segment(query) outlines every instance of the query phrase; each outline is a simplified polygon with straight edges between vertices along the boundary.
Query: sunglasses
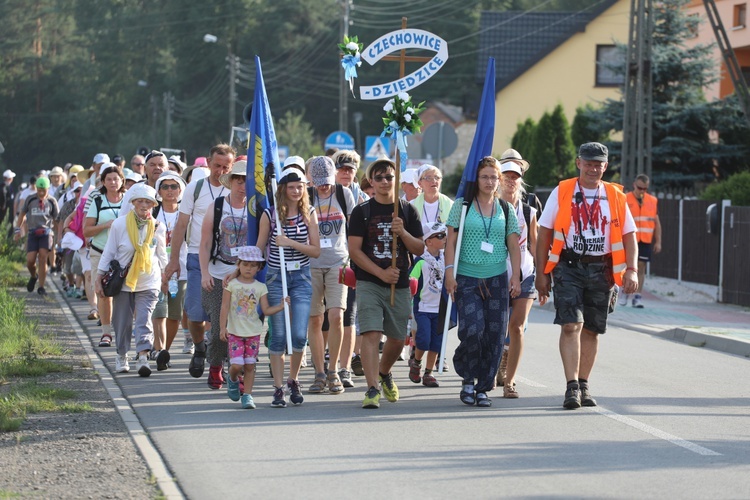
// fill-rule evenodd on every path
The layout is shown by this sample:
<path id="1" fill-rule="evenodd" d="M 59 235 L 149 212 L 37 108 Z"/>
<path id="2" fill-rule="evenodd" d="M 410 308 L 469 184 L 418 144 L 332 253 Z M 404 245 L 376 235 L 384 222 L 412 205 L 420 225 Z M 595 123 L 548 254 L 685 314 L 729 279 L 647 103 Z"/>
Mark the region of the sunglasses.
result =
<path id="1" fill-rule="evenodd" d="M 641 191 L 647 191 L 648 189 L 647 185 L 646 187 L 638 186 L 636 184 L 635 188 L 636 190 Z"/>
<path id="2" fill-rule="evenodd" d="M 428 239 L 432 239 L 435 238 L 441 240 L 445 239 L 446 238 L 446 234 L 444 233 L 439 233 L 429 237 Z"/>
<path id="3" fill-rule="evenodd" d="M 392 182 L 396 176 L 392 175 L 377 175 L 379 176 L 374 176 L 373 179 L 376 182 L 381 182 L 385 181 Z"/>
<path id="4" fill-rule="evenodd" d="M 163 184 L 163 182 L 160 186 L 160 189 L 171 190 L 178 190 L 180 187 L 180 185 L 176 183 L 174 184 Z"/>
<path id="5" fill-rule="evenodd" d="M 145 164 L 143 163 L 133 163 L 130 165 L 135 166 L 145 166 Z"/>

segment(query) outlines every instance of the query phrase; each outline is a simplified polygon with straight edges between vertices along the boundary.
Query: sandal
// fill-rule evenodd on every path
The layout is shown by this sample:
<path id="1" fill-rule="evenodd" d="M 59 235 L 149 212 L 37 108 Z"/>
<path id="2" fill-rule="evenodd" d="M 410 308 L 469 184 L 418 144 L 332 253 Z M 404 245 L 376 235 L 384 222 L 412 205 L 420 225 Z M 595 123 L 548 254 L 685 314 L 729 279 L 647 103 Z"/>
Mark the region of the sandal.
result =
<path id="1" fill-rule="evenodd" d="M 505 384 L 503 387 L 503 397 L 506 398 L 512 399 L 519 398 L 519 394 L 516 389 L 516 384 L 514 383 L 508 383 L 510 384 Z"/>
<path id="2" fill-rule="evenodd" d="M 111 347 L 112 337 L 110 334 L 103 334 L 98 344 L 99 347 Z"/>
<path id="3" fill-rule="evenodd" d="M 88 317 L 89 320 L 95 320 L 99 319 L 99 317 L 97 309 L 92 309 L 89 314 Z"/>

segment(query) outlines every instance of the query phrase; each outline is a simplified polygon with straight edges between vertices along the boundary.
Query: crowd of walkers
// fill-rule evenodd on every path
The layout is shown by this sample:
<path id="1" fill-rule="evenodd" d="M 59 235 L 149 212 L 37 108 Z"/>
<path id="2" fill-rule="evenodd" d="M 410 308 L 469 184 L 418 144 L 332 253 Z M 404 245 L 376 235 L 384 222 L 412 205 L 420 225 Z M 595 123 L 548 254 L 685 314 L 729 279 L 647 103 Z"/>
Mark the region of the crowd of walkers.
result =
<path id="1" fill-rule="evenodd" d="M 596 405 L 587 382 L 619 287 L 632 294 L 638 285 L 636 228 L 620 187 L 601 180 L 607 165 L 607 148 L 597 143 L 582 144 L 576 162 L 581 176 L 561 182 L 544 209 L 526 196 L 524 176 L 530 164 L 511 148 L 497 159 L 488 155 L 472 168 L 472 190 L 454 201 L 441 192 L 442 172 L 430 164 L 400 173 L 401 186 L 395 186 L 397 164 L 383 156 L 361 171 L 359 154 L 348 149 L 305 160 L 297 155 L 285 159 L 279 178 L 266 180 L 270 206 L 264 209 L 246 191 L 248 161 L 227 144 L 218 144 L 188 167 L 179 157 L 168 157 L 159 150 L 133 157 L 128 168 L 121 155 L 96 154 L 90 167 L 68 165 L 40 173 L 18 194 L 12 187 L 14 172 L 5 171 L 0 216 L 11 218 L 16 238 L 26 237 L 28 290 L 45 296 L 49 270 L 61 279 L 68 298 L 89 301 L 89 319 L 102 327 L 98 348 L 116 348 L 115 373 L 129 373 L 132 360 L 141 377 L 169 369 L 174 351 L 190 355 L 189 375 L 201 379 L 208 364 L 207 385 L 215 391 L 226 387 L 228 397 L 245 408 L 256 408 L 253 390 L 262 343 L 266 347 L 274 389 L 271 407 L 303 404 L 304 393 L 337 395 L 364 382 L 363 408 L 379 408 L 381 395 L 391 402 L 399 400 L 399 389 L 391 369 L 399 359 L 408 359 L 410 382 L 438 388 L 438 365 L 448 363 L 442 358 L 444 301 L 452 301 L 458 314 L 458 346 L 452 357 L 452 368 L 462 380 L 459 400 L 468 405 L 491 407 L 490 391 L 502 385 L 502 398 L 519 398 L 516 382 L 529 313 L 536 296 L 544 304 L 554 284 L 555 323 L 561 325 L 560 349 L 566 378 L 565 409 Z M 307 388 L 300 383 L 300 372 L 310 352 L 315 376 Z M 254 245 L 248 245 L 248 235 L 258 235 Z"/>

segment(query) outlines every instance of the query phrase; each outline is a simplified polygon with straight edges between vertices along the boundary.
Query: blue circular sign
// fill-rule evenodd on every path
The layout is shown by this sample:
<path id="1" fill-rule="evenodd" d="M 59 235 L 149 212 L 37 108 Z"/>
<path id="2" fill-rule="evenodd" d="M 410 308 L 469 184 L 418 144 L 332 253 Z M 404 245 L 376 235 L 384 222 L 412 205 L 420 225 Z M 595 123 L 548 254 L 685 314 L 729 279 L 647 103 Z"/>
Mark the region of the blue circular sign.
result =
<path id="1" fill-rule="evenodd" d="M 327 136 L 324 145 L 325 149 L 335 148 L 340 149 L 354 149 L 355 145 L 354 138 L 348 133 L 344 131 L 336 131 Z"/>

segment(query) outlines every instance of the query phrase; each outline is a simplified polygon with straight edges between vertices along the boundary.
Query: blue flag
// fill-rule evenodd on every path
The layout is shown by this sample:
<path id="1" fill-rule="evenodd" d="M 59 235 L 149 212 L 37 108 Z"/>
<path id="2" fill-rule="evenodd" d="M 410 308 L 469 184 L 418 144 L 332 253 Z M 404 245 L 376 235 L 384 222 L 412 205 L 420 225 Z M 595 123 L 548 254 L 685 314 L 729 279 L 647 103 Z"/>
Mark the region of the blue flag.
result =
<path id="1" fill-rule="evenodd" d="M 456 197 L 463 197 L 465 201 L 472 201 L 475 193 L 477 169 L 480 159 L 491 155 L 494 135 L 495 115 L 495 58 L 489 58 L 482 96 L 478 115 L 476 131 L 457 192 Z"/>
<path id="2" fill-rule="evenodd" d="M 268 100 L 263 80 L 260 59 L 255 56 L 256 70 L 254 97 L 249 128 L 250 141 L 247 153 L 248 160 L 247 165 L 246 190 L 248 201 L 248 245 L 256 245 L 258 234 L 258 222 L 263 210 L 269 206 L 269 198 L 272 194 L 267 192 L 265 182 L 265 173 L 267 164 L 272 164 L 278 178 L 280 170 L 278 155 L 278 148 Z"/>

